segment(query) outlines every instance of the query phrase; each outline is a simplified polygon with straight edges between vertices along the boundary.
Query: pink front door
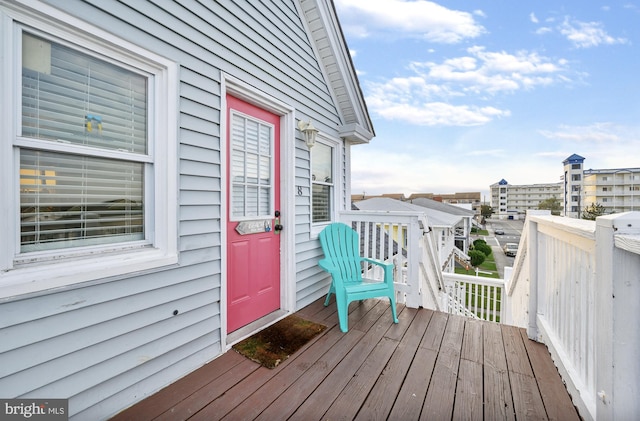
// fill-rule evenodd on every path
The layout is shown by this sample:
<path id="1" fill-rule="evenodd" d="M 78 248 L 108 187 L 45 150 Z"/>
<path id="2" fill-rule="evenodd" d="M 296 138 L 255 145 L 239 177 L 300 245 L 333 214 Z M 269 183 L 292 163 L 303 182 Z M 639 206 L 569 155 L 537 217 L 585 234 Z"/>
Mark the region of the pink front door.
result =
<path id="1" fill-rule="evenodd" d="M 279 174 L 279 154 L 280 120 L 279 116 L 234 97 L 227 95 L 227 169 L 227 204 L 227 331 L 231 332 L 280 308 L 280 239 L 278 221 L 280 197 Z"/>

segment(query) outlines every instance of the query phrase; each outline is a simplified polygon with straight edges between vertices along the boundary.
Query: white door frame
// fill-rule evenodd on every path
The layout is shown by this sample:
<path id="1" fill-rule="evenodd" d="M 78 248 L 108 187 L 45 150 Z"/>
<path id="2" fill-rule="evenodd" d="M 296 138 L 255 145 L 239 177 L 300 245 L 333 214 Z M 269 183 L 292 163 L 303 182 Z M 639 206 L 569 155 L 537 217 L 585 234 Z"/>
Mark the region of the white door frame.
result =
<path id="1" fill-rule="evenodd" d="M 221 349 L 224 353 L 236 342 L 264 327 L 295 311 L 296 296 L 295 291 L 295 203 L 295 109 L 241 81 L 235 77 L 222 73 L 221 78 L 220 134 L 221 196 L 221 285 L 220 308 Z M 284 228 L 281 233 L 280 274 L 280 311 L 272 317 L 267 317 L 249 325 L 248 329 L 241 328 L 228 339 L 227 324 L 227 241 L 226 222 L 228 217 L 227 210 L 227 191 L 228 186 L 227 171 L 227 155 L 228 151 L 226 98 L 227 93 L 280 116 L 280 203 L 274 205 L 281 211 L 280 222 Z"/>

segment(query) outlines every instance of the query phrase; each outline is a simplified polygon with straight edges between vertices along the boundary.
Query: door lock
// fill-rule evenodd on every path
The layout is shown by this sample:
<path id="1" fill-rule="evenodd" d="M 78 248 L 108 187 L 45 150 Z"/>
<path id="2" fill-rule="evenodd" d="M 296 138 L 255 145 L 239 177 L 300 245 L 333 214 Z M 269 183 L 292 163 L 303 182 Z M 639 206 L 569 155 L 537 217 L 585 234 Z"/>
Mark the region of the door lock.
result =
<path id="1" fill-rule="evenodd" d="M 283 226 L 280 223 L 280 218 L 279 220 L 280 215 L 280 211 L 278 210 L 276 210 L 274 214 L 275 216 L 274 226 L 274 230 L 275 234 L 281 234 L 279 233 L 283 230 Z"/>

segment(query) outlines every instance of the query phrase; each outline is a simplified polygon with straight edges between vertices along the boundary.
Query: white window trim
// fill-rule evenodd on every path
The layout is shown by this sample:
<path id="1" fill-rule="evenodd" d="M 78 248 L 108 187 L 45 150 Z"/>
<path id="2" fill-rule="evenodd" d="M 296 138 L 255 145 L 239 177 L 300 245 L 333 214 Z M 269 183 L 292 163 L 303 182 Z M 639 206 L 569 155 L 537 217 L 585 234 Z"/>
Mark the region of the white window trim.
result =
<path id="1" fill-rule="evenodd" d="M 338 139 L 332 138 L 321 133 L 318 133 L 316 143 L 322 143 L 332 148 L 332 178 L 333 182 L 332 201 L 332 206 L 330 209 L 330 221 L 315 223 L 311 222 L 311 238 L 317 238 L 320 232 L 331 223 L 337 221 L 337 215 L 339 214 L 340 206 L 341 189 L 342 182 L 340 174 L 342 174 L 341 147 L 341 143 Z M 313 180 L 309 177 L 310 189 L 310 220 L 313 221 Z M 311 174 L 312 168 L 312 151 L 310 151 L 309 168 Z"/>
<path id="2" fill-rule="evenodd" d="M 154 143 L 149 147 L 154 159 L 152 179 L 144 190 L 148 195 L 145 219 L 151 223 L 147 230 L 152 247 L 118 246 L 92 247 L 84 248 L 82 254 L 71 251 L 68 257 L 60 254 L 56 260 L 16 263 L 17 251 L 13 240 L 19 231 L 19 216 L 16 211 L 19 200 L 15 168 L 18 149 L 13 145 L 19 132 L 20 116 L 15 113 L 0 113 L 0 180 L 5 180 L 0 187 L 0 232 L 12 233 L 9 241 L 0 241 L 0 299 L 39 293 L 55 288 L 68 287 L 81 282 L 98 282 L 123 275 L 142 272 L 178 263 L 177 234 L 177 172 L 178 66 L 173 62 L 121 39 L 116 36 L 40 2 L 27 0 L 19 3 L 0 4 L 0 48 L 3 56 L 12 58 L 0 64 L 0 98 L 7 107 L 2 109 L 18 109 L 19 97 L 20 59 L 17 44 L 20 25 L 26 25 L 76 45 L 88 46 L 95 53 L 123 63 L 133 63 L 142 70 L 153 75 L 152 95 L 149 99 L 150 121 L 149 133 L 154 135 Z"/>

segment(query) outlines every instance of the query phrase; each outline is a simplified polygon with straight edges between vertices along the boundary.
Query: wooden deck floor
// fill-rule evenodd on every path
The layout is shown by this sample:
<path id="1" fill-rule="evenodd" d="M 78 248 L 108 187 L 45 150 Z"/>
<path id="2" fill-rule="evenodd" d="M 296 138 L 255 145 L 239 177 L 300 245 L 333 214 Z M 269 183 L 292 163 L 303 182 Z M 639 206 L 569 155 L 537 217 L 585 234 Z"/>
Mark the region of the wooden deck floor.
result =
<path id="1" fill-rule="evenodd" d="M 231 351 L 116 416 L 113 420 L 270 420 L 465 420 L 580 420 L 545 346 L 529 340 L 524 330 L 423 309 L 398 308 L 400 323 L 393 325 L 387 301 L 370 300 L 352 304 L 349 320 L 349 332 L 344 334 L 338 329 L 334 303 L 325 309 L 320 299 L 297 313 L 303 317 L 326 324 L 329 328 L 275 369 L 267 369 Z"/>

